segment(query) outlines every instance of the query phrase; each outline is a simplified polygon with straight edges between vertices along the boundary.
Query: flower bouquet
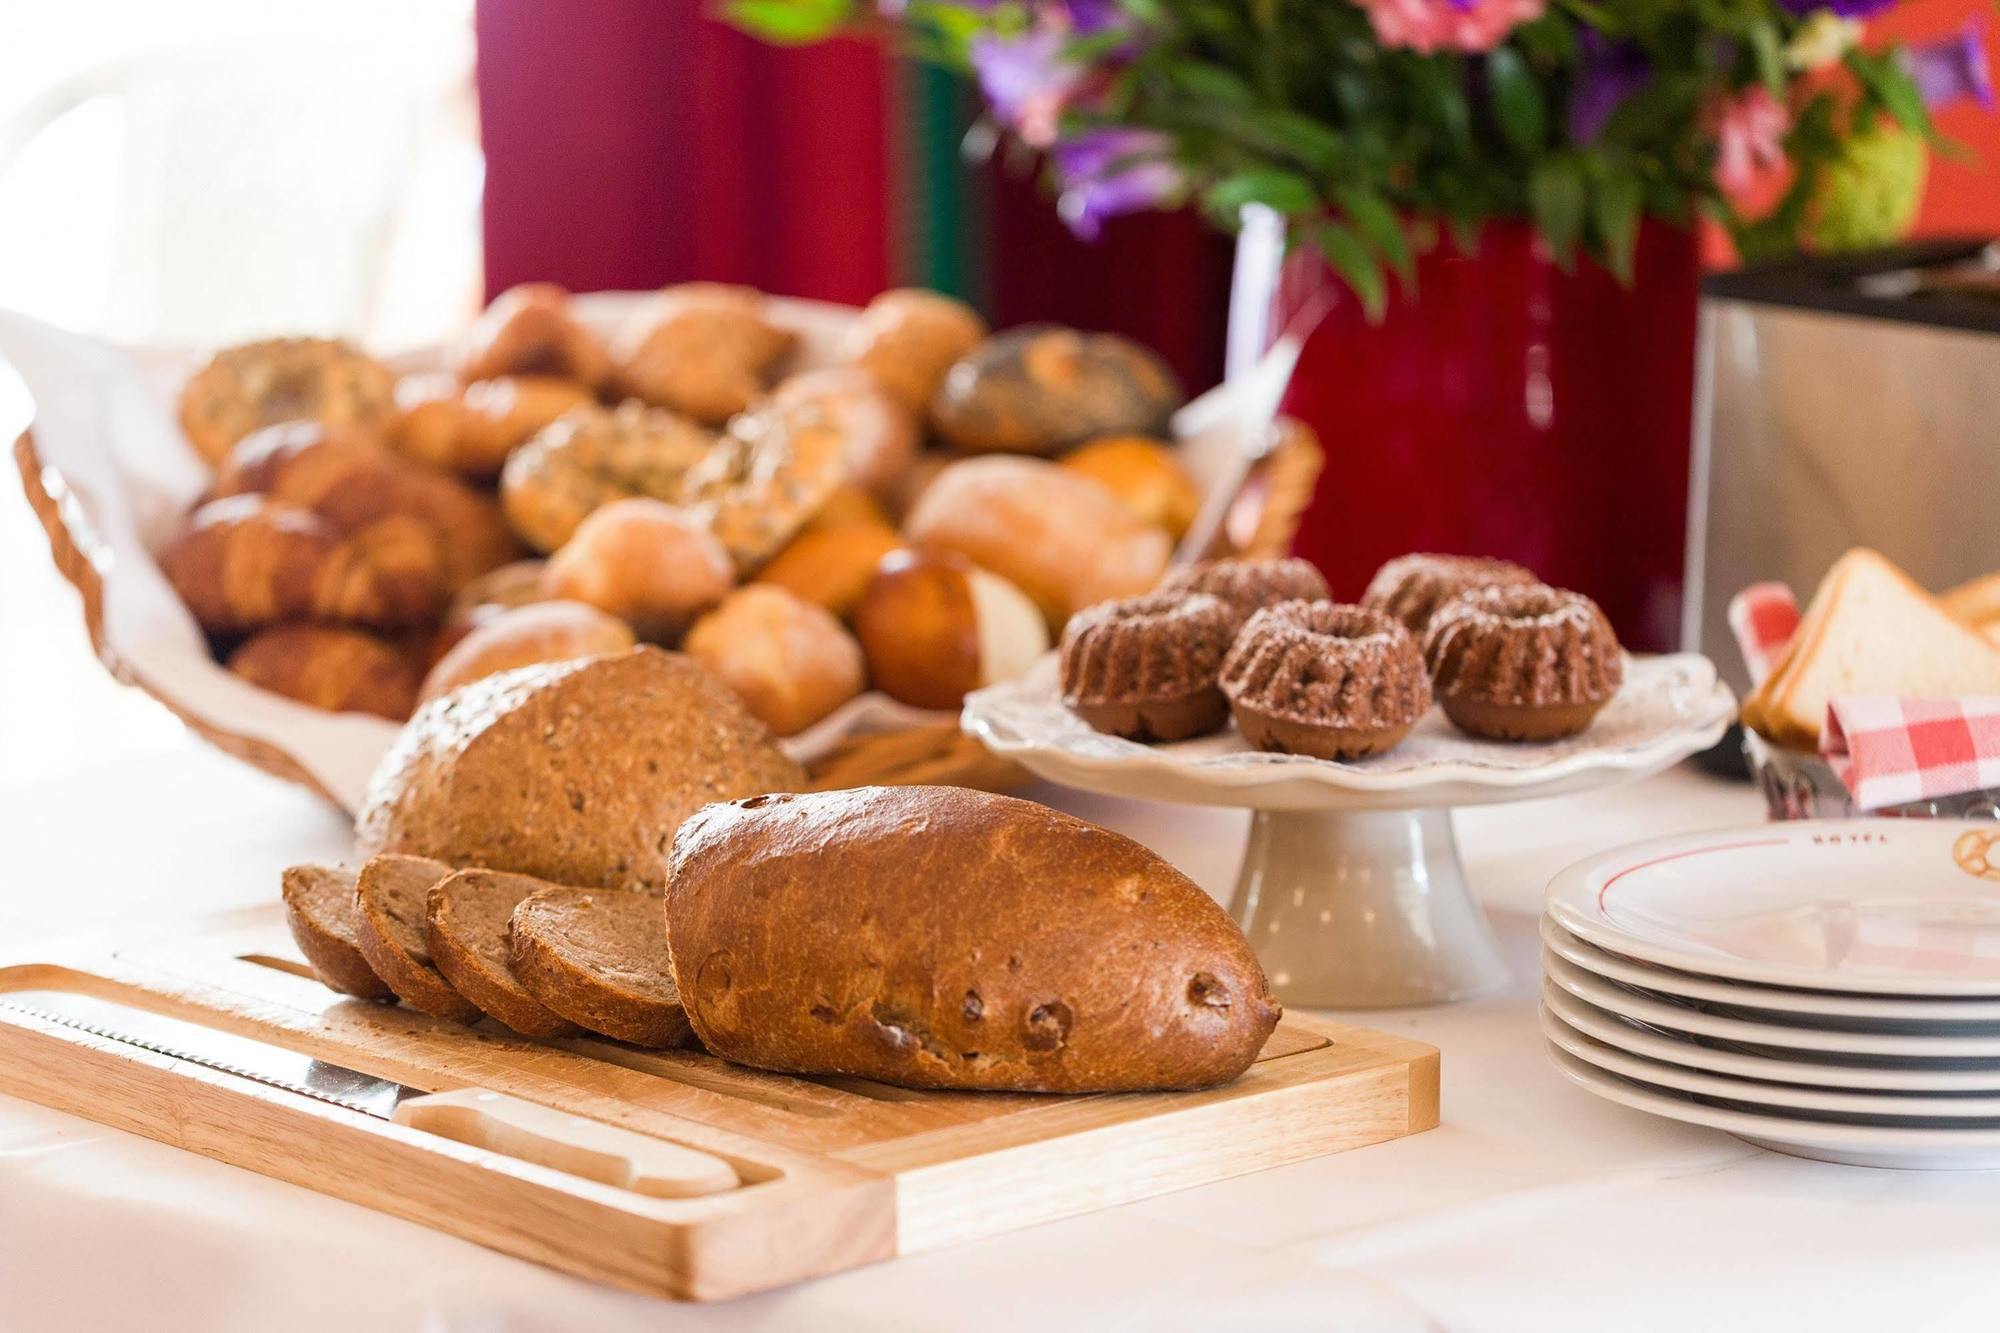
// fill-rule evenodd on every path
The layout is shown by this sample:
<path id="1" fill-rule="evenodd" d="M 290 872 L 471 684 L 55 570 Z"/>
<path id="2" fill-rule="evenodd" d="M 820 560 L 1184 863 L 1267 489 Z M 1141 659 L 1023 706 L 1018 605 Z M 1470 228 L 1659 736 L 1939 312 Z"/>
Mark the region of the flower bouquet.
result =
<path id="1" fill-rule="evenodd" d="M 985 96 L 988 126 L 1045 155 L 1063 218 L 1086 237 L 1114 214 L 1193 202 L 1226 227 L 1253 204 L 1293 219 L 1292 238 L 1312 243 L 1373 314 L 1383 311 L 1391 273 L 1411 278 L 1414 255 L 1440 226 L 1454 230 L 1462 250 L 1489 219 L 1527 219 L 1560 263 L 1583 251 L 1628 279 L 1642 218 L 1719 220 L 1747 258 L 1798 247 L 1849 248 L 1891 240 L 1911 223 L 1934 136 L 1929 108 L 1964 96 L 1992 105 L 1980 20 L 1926 47 L 1868 49 L 1864 23 L 1897 0 L 955 0 L 734 0 L 728 10 L 738 23 L 777 40 L 809 41 L 848 25 L 893 25 L 920 55 L 972 70 Z"/>

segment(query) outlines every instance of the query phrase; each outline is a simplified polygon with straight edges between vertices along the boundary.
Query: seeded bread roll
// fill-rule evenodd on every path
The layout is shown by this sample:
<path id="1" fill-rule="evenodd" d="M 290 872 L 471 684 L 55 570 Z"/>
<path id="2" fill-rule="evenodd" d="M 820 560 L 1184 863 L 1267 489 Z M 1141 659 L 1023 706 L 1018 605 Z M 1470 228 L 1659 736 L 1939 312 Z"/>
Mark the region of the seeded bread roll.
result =
<path id="1" fill-rule="evenodd" d="M 515 910 L 510 927 L 510 962 L 515 976 L 540 1003 L 589 1031 L 641 1046 L 665 1047 L 685 1045 L 692 1032 L 672 976 L 660 894 L 548 886 L 527 897 Z"/>
<path id="2" fill-rule="evenodd" d="M 345 868 L 306 864 L 285 868 L 282 877 L 282 894 L 287 922 L 293 938 L 317 977 L 331 989 L 365 999 L 390 1001 L 395 995 L 372 970 L 359 950 L 355 936 L 356 904 L 355 899 L 356 873 Z"/>
<path id="3" fill-rule="evenodd" d="M 426 898 L 426 935 L 432 960 L 451 986 L 491 1017 L 523 1035 L 545 1039 L 574 1035 L 576 1027 L 537 1001 L 514 974 L 510 963 L 510 922 L 515 909 L 529 895 L 552 886 L 533 877 L 479 869 L 461 870 L 431 887 Z"/>
<path id="4" fill-rule="evenodd" d="M 434 1017 L 465 1023 L 476 1022 L 482 1012 L 448 983 L 432 961 L 426 935 L 426 906 L 429 889 L 453 873 L 450 866 L 429 858 L 391 854 L 372 858 L 362 867 L 357 884 L 356 942 L 364 959 L 404 1005 Z"/>
<path id="5" fill-rule="evenodd" d="M 1245 938 L 1201 888 L 1135 841 L 1031 802 L 956 788 L 902 787 L 760 797 L 706 808 L 685 823 L 675 845 L 666 916 L 676 984 L 697 1037 L 723 1059 L 787 1073 L 858 1075 L 904 1086 L 1076 1093 L 1200 1088 L 1228 1081 L 1250 1066 L 1281 1014 Z"/>
<path id="6" fill-rule="evenodd" d="M 688 659 L 650 646 L 628 652 L 525 667 L 480 679 L 432 700 L 413 717 L 370 781 L 356 829 L 359 855 L 401 851 L 463 865 L 515 871 L 559 883 L 595 887 L 663 887 L 671 838 L 682 820 L 705 803 L 803 787 L 806 777 L 734 695 Z"/>

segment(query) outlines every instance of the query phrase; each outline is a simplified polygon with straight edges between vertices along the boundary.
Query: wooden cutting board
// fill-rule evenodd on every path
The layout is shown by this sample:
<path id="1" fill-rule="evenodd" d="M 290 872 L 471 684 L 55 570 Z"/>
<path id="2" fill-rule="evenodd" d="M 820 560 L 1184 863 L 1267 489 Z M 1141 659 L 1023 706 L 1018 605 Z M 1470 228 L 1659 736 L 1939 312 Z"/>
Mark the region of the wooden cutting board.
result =
<path id="1" fill-rule="evenodd" d="M 0 966 L 0 992 L 73 991 L 182 1019 L 449 1097 L 425 1098 L 420 1129 L 0 1009 L 0 1090 L 434 1227 L 520 1257 L 639 1291 L 683 1299 L 718 1299 L 1422 1131 L 1438 1123 L 1438 1054 L 1432 1046 L 1311 1017 L 1287 1017 L 1250 1071 L 1228 1086 L 1199 1092 L 1071 1097 L 908 1091 L 860 1079 L 788 1077 L 740 1068 L 700 1053 L 647 1051 L 593 1038 L 534 1043 L 489 1024 L 469 1029 L 399 1008 L 338 997 L 310 977 L 273 906 L 141 938 L 26 946 Z M 537 1126 L 500 1135 L 465 1128 L 483 1089 L 530 1103 Z M 653 1176 L 672 1176 L 689 1161 L 714 1168 L 666 1186 L 616 1164 L 654 1160 Z"/>

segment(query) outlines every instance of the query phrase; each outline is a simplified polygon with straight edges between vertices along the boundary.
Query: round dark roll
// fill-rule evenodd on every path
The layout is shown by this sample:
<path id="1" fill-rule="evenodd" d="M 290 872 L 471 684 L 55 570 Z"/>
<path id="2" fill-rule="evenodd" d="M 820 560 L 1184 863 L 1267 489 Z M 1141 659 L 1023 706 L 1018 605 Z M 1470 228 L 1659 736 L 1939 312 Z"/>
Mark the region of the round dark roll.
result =
<path id="1" fill-rule="evenodd" d="M 1546 740 L 1581 732 L 1616 693 L 1623 679 L 1624 655 L 1611 625 L 1595 603 L 1581 594 L 1536 584 L 1485 587 L 1456 595 L 1432 615 L 1424 653 L 1446 716 L 1462 730 L 1485 739 Z"/>
<path id="2" fill-rule="evenodd" d="M 1228 705 L 1217 685 L 1217 676 L 1240 622 L 1230 606 L 1211 595 L 1153 594 L 1099 603 L 1074 615 L 1066 624 L 1060 648 L 1060 671 L 1065 705 L 1097 730 L 1141 741 L 1174 741 L 1219 730 L 1228 717 Z"/>
<path id="3" fill-rule="evenodd" d="M 1363 595 L 1362 604 L 1387 612 L 1421 640 L 1436 609 L 1461 592 L 1477 587 L 1539 583 L 1533 572 L 1509 561 L 1485 557 L 1417 553 L 1390 560 L 1378 570 Z"/>
<path id="4" fill-rule="evenodd" d="M 1303 559 L 1289 557 L 1273 559 L 1219 559 L 1202 561 L 1172 569 L 1160 585 L 1160 591 L 1182 594 L 1205 593 L 1218 597 L 1235 608 L 1241 618 L 1246 619 L 1264 607 L 1288 600 L 1320 601 L 1330 598 L 1329 586 L 1317 568 Z"/>
<path id="5" fill-rule="evenodd" d="M 950 367 L 929 403 L 932 425 L 949 446 L 963 453 L 1002 452 L 1053 455 L 1100 437 L 1123 435 L 1163 436 L 1170 415 L 1184 401 L 1180 385 L 1162 359 L 1139 344 L 1114 334 L 1086 333 L 1055 325 L 1029 325 L 988 338 Z"/>
<path id="6" fill-rule="evenodd" d="M 1378 610 L 1352 605 L 1294 600 L 1261 609 L 1245 624 L 1223 666 L 1219 680 L 1244 739 L 1260 749 L 1338 760 L 1355 760 L 1386 751 L 1400 742 L 1430 706 L 1431 694 L 1420 651 L 1404 626 Z"/>

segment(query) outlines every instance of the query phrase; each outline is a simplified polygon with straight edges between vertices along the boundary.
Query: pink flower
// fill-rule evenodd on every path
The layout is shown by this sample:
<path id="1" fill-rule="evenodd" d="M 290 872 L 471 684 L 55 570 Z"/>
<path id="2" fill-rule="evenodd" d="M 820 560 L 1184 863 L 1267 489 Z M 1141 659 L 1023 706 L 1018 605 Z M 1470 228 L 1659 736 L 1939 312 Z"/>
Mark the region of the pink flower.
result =
<path id="1" fill-rule="evenodd" d="M 1783 139 L 1790 126 L 1789 110 L 1761 85 L 1756 85 L 1719 105 L 1716 122 L 1717 150 L 1716 177 L 1723 194 L 1739 199 L 1756 191 L 1765 173 L 1784 165 Z"/>
<path id="2" fill-rule="evenodd" d="M 1353 0 L 1367 11 L 1377 37 L 1386 45 L 1428 53 L 1443 50 L 1481 52 L 1492 49 L 1518 25 L 1543 16 L 1545 0 Z"/>

